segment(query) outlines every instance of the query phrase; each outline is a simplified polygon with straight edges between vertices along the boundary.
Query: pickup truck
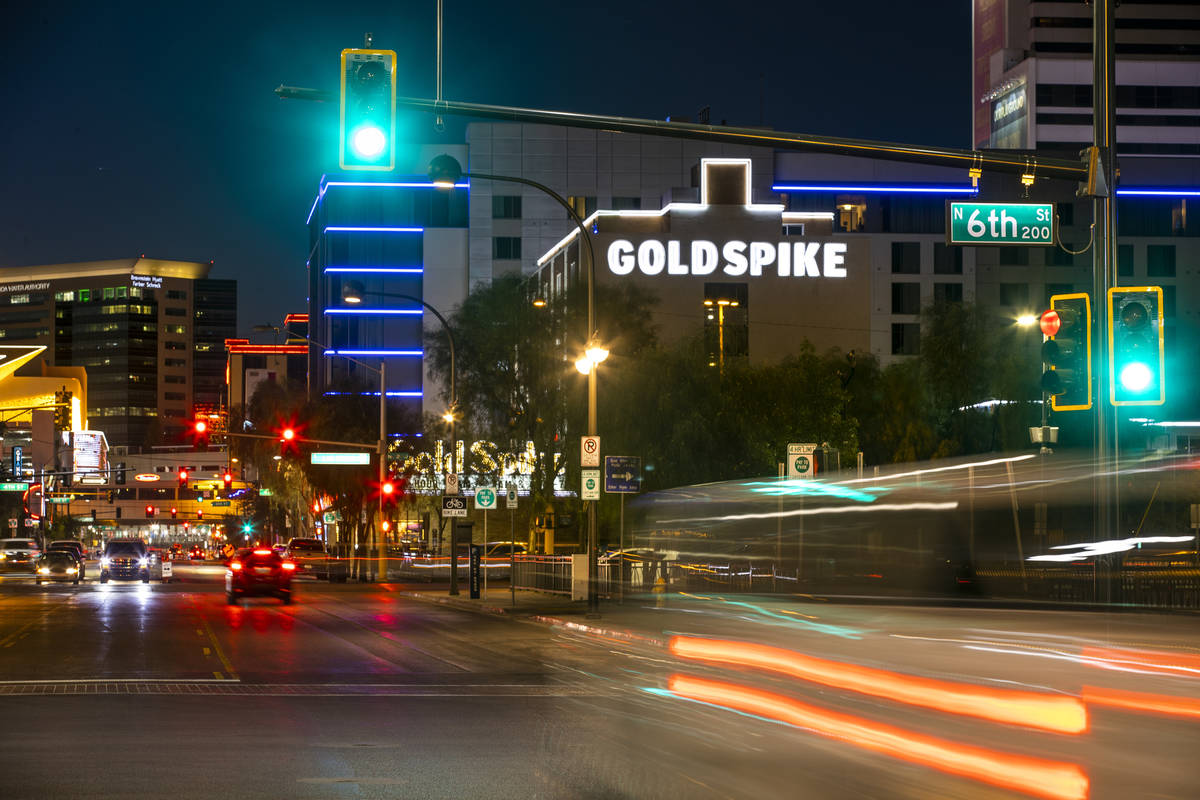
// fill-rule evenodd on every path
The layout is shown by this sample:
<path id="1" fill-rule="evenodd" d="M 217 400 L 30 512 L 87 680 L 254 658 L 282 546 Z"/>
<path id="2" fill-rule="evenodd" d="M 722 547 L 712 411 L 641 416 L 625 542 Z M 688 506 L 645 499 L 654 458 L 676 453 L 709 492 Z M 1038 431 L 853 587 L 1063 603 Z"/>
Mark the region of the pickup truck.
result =
<path id="1" fill-rule="evenodd" d="M 297 575 L 308 575 L 333 582 L 346 582 L 349 574 L 348 562 L 329 554 L 323 541 L 310 538 L 292 538 L 287 544 L 287 557 L 296 564 Z"/>

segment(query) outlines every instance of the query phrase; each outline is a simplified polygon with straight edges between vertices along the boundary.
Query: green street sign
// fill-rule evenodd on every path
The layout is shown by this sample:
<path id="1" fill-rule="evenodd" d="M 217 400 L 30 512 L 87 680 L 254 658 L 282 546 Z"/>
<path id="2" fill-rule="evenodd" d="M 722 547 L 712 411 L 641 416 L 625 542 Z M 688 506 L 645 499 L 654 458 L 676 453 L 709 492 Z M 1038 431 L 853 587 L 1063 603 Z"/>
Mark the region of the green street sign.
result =
<path id="1" fill-rule="evenodd" d="M 487 487 L 481 487 L 476 490 L 475 499 L 476 510 L 494 510 L 497 505 L 497 494 L 494 488 Z"/>
<path id="2" fill-rule="evenodd" d="M 362 452 L 313 452 L 310 456 L 310 463 L 314 465 L 370 465 L 370 453 Z"/>
<path id="3" fill-rule="evenodd" d="M 45 498 L 45 503 L 56 504 L 67 504 L 76 499 L 72 496 L 69 497 L 49 497 Z"/>
<path id="4" fill-rule="evenodd" d="M 0 482 L 0 491 L 18 491 L 23 492 L 28 490 L 29 486 L 28 482 Z"/>
<path id="5" fill-rule="evenodd" d="M 810 462 L 808 457 L 804 456 L 798 456 L 795 460 L 795 469 L 798 474 L 807 474 L 810 470 Z"/>
<path id="6" fill-rule="evenodd" d="M 263 488 L 258 491 L 259 496 L 273 496 L 273 492 L 268 488 Z"/>
<path id="7" fill-rule="evenodd" d="M 947 245 L 1032 245 L 1053 246 L 1057 240 L 1055 207 L 1053 203 L 967 203 L 948 201 L 947 206 Z"/>
<path id="8" fill-rule="evenodd" d="M 213 500 L 210 505 L 214 507 L 227 507 L 231 506 L 231 501 L 227 500 Z"/>

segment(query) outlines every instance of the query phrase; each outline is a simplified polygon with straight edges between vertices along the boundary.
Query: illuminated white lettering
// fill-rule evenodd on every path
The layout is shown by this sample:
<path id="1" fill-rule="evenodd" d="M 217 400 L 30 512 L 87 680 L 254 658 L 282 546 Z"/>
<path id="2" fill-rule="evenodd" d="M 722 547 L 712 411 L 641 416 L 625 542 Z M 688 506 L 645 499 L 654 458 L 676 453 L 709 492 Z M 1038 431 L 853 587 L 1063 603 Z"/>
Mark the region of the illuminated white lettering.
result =
<path id="1" fill-rule="evenodd" d="M 753 276 L 761 276 L 763 266 L 771 264 L 775 261 L 775 247 L 773 244 L 764 242 L 752 242 L 750 245 L 750 274 Z"/>
<path id="2" fill-rule="evenodd" d="M 726 264 L 723 269 L 724 273 L 731 276 L 740 276 L 746 272 L 748 264 L 745 254 L 746 242 L 734 240 L 726 243 L 722 251 Z"/>
<path id="3" fill-rule="evenodd" d="M 777 252 L 778 277 L 788 277 L 791 273 L 791 258 L 792 248 L 788 246 L 788 243 L 781 243 Z"/>
<path id="4" fill-rule="evenodd" d="M 677 240 L 670 240 L 667 244 L 667 270 L 668 274 L 679 275 L 687 275 L 689 272 L 689 265 L 680 263 L 680 242 Z"/>
<path id="5" fill-rule="evenodd" d="M 692 243 L 691 252 L 691 275 L 710 275 L 715 269 L 718 262 L 718 250 L 715 244 L 709 241 L 697 240 Z"/>
<path id="6" fill-rule="evenodd" d="M 611 243 L 608 249 L 607 259 L 610 271 L 617 275 L 629 275 L 636 266 L 636 261 L 633 255 L 634 247 L 630 241 L 618 239 Z"/>
<path id="7" fill-rule="evenodd" d="M 846 258 L 844 258 L 847 245 L 843 243 L 827 243 L 824 248 L 824 276 L 840 278 L 846 277 L 846 269 L 843 265 Z"/>
<path id="8" fill-rule="evenodd" d="M 794 246 L 795 276 L 820 277 L 820 272 L 816 260 L 816 255 L 819 248 L 819 243 L 810 243 L 796 242 Z"/>
<path id="9" fill-rule="evenodd" d="M 639 268 L 645 275 L 656 275 L 662 272 L 666 262 L 666 252 L 662 243 L 656 240 L 646 240 L 639 245 L 637 259 Z"/>

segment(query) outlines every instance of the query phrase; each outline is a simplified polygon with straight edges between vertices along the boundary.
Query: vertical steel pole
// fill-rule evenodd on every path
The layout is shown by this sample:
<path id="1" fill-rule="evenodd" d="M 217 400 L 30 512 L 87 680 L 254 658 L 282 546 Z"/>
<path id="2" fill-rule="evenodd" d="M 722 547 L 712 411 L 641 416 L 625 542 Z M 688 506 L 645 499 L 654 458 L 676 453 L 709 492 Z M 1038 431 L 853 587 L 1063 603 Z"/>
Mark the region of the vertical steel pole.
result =
<path id="1" fill-rule="evenodd" d="M 458 568 L 457 551 L 458 543 L 456 518 L 450 518 L 450 581 L 449 594 L 455 596 L 459 595 L 458 578 Z M 455 418 L 452 414 L 450 422 L 451 471 L 457 478 L 457 463 L 456 458 L 457 446 L 455 430 Z M 461 496 L 462 489 L 461 484 L 459 490 Z"/>
<path id="2" fill-rule="evenodd" d="M 385 500 L 382 489 L 387 473 L 386 388 L 386 361 L 381 357 L 379 371 L 380 383 L 379 432 L 379 517 L 376 534 L 379 538 L 379 566 L 378 581 L 386 581 L 386 539 L 383 528 L 385 516 Z"/>

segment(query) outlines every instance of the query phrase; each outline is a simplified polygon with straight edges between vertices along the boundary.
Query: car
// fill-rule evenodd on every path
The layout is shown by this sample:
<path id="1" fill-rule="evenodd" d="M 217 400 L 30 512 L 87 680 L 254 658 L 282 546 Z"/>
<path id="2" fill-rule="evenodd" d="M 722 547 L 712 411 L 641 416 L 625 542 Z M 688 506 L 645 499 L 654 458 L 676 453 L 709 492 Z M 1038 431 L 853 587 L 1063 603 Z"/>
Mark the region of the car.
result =
<path id="1" fill-rule="evenodd" d="M 188 555 L 189 560 L 205 560 L 206 557 L 204 549 L 197 545 L 190 548 Z"/>
<path id="2" fill-rule="evenodd" d="M 167 583 L 173 579 L 173 562 L 172 555 L 169 549 L 158 547 L 149 547 L 151 579 Z"/>
<path id="3" fill-rule="evenodd" d="M 335 582 L 346 582 L 349 571 L 346 562 L 328 554 L 324 541 L 313 538 L 293 538 L 288 541 L 286 557 L 296 565 L 297 573 Z"/>
<path id="4" fill-rule="evenodd" d="M 110 579 L 125 580 L 140 580 L 144 583 L 150 583 L 150 556 L 146 543 L 139 539 L 115 539 L 107 541 L 100 563 L 100 583 L 107 583 Z"/>
<path id="5" fill-rule="evenodd" d="M 242 598 L 253 596 L 276 596 L 286 605 L 293 603 L 292 579 L 298 569 L 295 562 L 284 558 L 268 547 L 239 550 L 229 562 L 226 572 L 226 599 L 228 604 L 237 605 Z"/>
<path id="6" fill-rule="evenodd" d="M 82 562 L 71 549 L 64 548 L 48 549 L 37 559 L 35 577 L 37 585 L 47 581 L 70 581 L 78 586 L 82 575 Z"/>
<path id="7" fill-rule="evenodd" d="M 79 562 L 79 579 L 86 579 L 86 549 L 82 543 L 76 540 L 57 540 L 50 543 L 47 547 L 47 552 L 54 550 L 67 550 L 75 554 Z"/>
<path id="8" fill-rule="evenodd" d="M 41 555 L 41 548 L 36 540 L 24 538 L 0 539 L 0 572 L 21 572 L 33 574 L 37 560 Z"/>

